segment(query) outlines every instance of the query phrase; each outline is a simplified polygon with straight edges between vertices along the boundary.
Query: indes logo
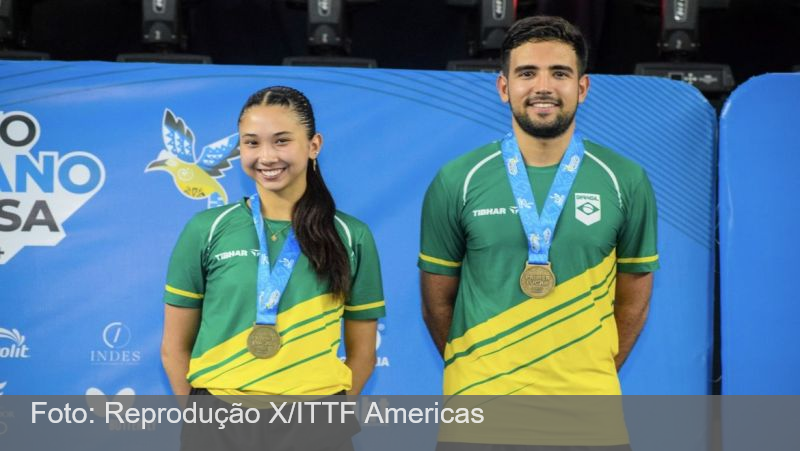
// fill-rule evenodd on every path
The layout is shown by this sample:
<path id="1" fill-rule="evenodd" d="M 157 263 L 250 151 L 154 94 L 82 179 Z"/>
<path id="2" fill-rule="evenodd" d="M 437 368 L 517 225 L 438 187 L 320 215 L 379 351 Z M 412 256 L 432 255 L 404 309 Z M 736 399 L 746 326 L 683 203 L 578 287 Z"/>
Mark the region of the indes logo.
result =
<path id="1" fill-rule="evenodd" d="M 94 364 L 127 365 L 133 365 L 138 364 L 141 360 L 141 350 L 135 350 L 127 349 L 132 337 L 130 329 L 123 322 L 111 322 L 102 330 L 102 339 L 105 349 L 90 350 L 90 361 Z"/>
<path id="2" fill-rule="evenodd" d="M 75 151 L 63 154 L 53 151 L 38 151 L 34 158 L 32 151 L 40 136 L 40 127 L 35 117 L 25 112 L 15 111 L 6 113 L 0 112 L 0 264 L 8 263 L 24 246 L 55 246 L 67 235 L 61 225 L 96 194 L 103 186 L 105 179 L 105 170 L 103 164 L 96 156 L 84 151 Z"/>
<path id="3" fill-rule="evenodd" d="M 130 342 L 131 334 L 129 328 L 121 322 L 111 322 L 103 329 L 103 340 L 106 346 L 111 349 L 120 349 L 125 347 Z"/>
<path id="4" fill-rule="evenodd" d="M 147 165 L 144 172 L 159 171 L 167 172 L 172 178 L 178 190 L 191 200 L 208 199 L 208 208 L 224 205 L 228 203 L 227 193 L 218 180 L 224 176 L 224 172 L 231 167 L 230 161 L 239 157 L 238 134 L 232 134 L 204 147 L 198 159 L 195 155 L 195 135 L 182 118 L 175 116 L 171 110 L 165 108 L 162 124 L 162 138 L 164 147 L 155 160 Z"/>
<path id="5" fill-rule="evenodd" d="M 0 358 L 5 359 L 9 358 L 21 359 L 30 358 L 29 348 L 25 343 L 25 337 L 16 329 L 7 330 L 9 329 L 0 328 Z M 12 341 L 9 346 L 8 341 Z"/>

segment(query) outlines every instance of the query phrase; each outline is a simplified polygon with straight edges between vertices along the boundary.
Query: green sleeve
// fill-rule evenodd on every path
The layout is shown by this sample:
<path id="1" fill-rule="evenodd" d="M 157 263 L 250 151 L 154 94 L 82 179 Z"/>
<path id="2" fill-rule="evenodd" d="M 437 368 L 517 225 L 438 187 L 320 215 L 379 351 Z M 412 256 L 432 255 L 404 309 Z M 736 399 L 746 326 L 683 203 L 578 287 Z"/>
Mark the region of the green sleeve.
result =
<path id="1" fill-rule="evenodd" d="M 422 210 L 420 249 L 418 260 L 418 267 L 423 271 L 436 274 L 455 276 L 460 274 L 461 265 L 465 250 L 465 238 L 460 219 L 460 207 L 457 187 L 449 186 L 441 171 L 433 181 L 426 192 Z"/>
<path id="2" fill-rule="evenodd" d="M 642 171 L 640 176 L 634 183 L 630 190 L 631 194 L 625 201 L 626 221 L 621 231 L 617 251 L 618 270 L 621 272 L 636 273 L 651 272 L 659 268 L 657 245 L 657 211 L 654 193 L 647 175 Z"/>
<path id="3" fill-rule="evenodd" d="M 354 241 L 352 249 L 354 254 L 354 267 L 350 294 L 349 299 L 345 302 L 343 318 L 348 319 L 364 320 L 385 317 L 385 304 L 382 283 L 380 265 L 376 244 L 370 230 L 365 226 L 354 232 Z"/>
<path id="4" fill-rule="evenodd" d="M 205 289 L 204 253 L 207 236 L 207 232 L 199 226 L 198 221 L 193 219 L 184 228 L 173 250 L 168 267 L 167 278 L 163 300 L 167 304 L 182 307 L 201 308 Z"/>

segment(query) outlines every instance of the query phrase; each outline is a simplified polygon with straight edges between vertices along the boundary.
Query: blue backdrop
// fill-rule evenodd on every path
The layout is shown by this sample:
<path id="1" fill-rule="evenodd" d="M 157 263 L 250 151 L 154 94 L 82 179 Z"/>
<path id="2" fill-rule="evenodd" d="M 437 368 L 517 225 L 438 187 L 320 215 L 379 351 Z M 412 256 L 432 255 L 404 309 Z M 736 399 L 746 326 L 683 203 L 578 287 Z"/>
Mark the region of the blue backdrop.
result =
<path id="1" fill-rule="evenodd" d="M 421 203 L 425 189 L 442 163 L 502 135 L 510 128 L 509 110 L 496 96 L 493 75 L 423 71 L 52 62 L 0 62 L 0 229 L 0 385 L 6 394 L 83 394 L 90 388 L 110 395 L 126 389 L 145 395 L 169 392 L 160 364 L 159 349 L 163 309 L 161 299 L 168 257 L 184 222 L 209 203 L 181 193 L 167 173 L 144 171 L 164 147 L 160 130 L 166 108 L 185 121 L 194 133 L 196 151 L 236 132 L 236 117 L 247 95 L 273 83 L 291 85 L 310 95 L 325 142 L 320 164 L 340 208 L 371 225 L 381 254 L 388 314 L 379 327 L 378 365 L 366 394 L 440 394 L 442 365 L 421 320 L 416 265 Z M 591 90 L 578 115 L 578 124 L 588 136 L 641 163 L 647 170 L 655 188 L 659 211 L 659 246 L 662 268 L 657 274 L 649 322 L 622 372 L 624 393 L 709 394 L 711 366 L 715 204 L 714 193 L 716 119 L 713 110 L 696 90 L 682 83 L 656 78 L 593 76 Z M 230 202 L 254 189 L 237 162 L 217 179 Z"/>
<path id="2" fill-rule="evenodd" d="M 800 126 L 800 74 L 771 74 L 751 79 L 736 90 L 724 107 L 720 122 L 720 211 L 721 311 L 723 378 L 723 394 L 800 394 L 800 354 L 795 348 L 800 342 L 800 308 L 794 286 L 797 281 L 797 266 L 793 260 L 800 252 L 797 236 L 799 216 L 791 198 L 800 191 L 800 179 L 795 172 L 800 151 Z"/>

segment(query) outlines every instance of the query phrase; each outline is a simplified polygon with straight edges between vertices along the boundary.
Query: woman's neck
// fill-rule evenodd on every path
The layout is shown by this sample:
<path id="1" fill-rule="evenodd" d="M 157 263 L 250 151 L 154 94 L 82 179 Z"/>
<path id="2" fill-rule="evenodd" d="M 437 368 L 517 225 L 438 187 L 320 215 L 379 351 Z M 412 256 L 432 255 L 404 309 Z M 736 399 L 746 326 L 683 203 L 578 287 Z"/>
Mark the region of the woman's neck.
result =
<path id="1" fill-rule="evenodd" d="M 291 221 L 294 207 L 304 193 L 304 188 L 302 191 L 294 190 L 271 191 L 258 187 L 257 189 L 261 202 L 261 213 L 264 218 L 272 220 L 282 220 Z"/>

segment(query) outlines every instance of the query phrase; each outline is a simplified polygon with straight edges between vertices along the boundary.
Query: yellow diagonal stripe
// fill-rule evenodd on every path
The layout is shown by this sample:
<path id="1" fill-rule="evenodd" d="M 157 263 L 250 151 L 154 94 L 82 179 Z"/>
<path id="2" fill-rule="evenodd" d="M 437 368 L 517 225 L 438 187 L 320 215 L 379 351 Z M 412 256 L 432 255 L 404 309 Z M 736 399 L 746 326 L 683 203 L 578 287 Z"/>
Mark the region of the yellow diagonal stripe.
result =
<path id="1" fill-rule="evenodd" d="M 612 385 L 614 375 L 613 354 L 605 343 L 616 340 L 616 330 L 613 324 L 600 326 L 600 312 L 613 311 L 612 303 L 616 282 L 616 254 L 613 250 L 603 261 L 581 274 L 559 284 L 551 295 L 544 299 L 530 299 L 472 328 L 449 343 L 445 352 L 446 361 L 452 361 L 445 367 L 445 393 L 454 393 L 470 386 L 469 393 L 507 393 L 514 390 L 542 394 L 550 390 L 545 383 L 553 381 L 547 375 L 554 367 L 562 369 L 567 374 L 579 374 L 578 368 L 588 360 L 601 362 L 606 371 L 597 371 L 597 382 L 587 382 L 588 391 L 604 389 Z M 591 344 L 574 347 L 570 345 L 587 339 Z M 541 363 L 532 358 L 537 356 L 543 359 Z M 507 374 L 507 376 L 492 378 L 497 374 Z M 536 380 L 530 388 L 524 385 Z M 558 383 L 552 389 L 558 391 Z"/>
<path id="2" fill-rule="evenodd" d="M 203 299 L 204 295 L 202 294 L 198 294 L 187 291 L 172 287 L 169 285 L 165 285 L 165 291 L 178 295 L 194 299 Z"/>
<path id="3" fill-rule="evenodd" d="M 293 349 L 288 353 L 283 352 L 271 359 L 254 361 L 253 355 L 247 353 L 229 361 L 222 365 L 202 374 L 193 382 L 201 385 L 213 379 L 217 382 L 224 379 L 229 371 L 236 368 L 232 375 L 239 379 L 258 372 L 276 368 L 291 363 L 287 358 L 294 360 L 297 355 L 317 352 L 339 336 L 339 327 L 325 325 L 342 317 L 343 307 L 332 294 L 325 294 L 300 303 L 286 311 L 278 314 L 276 323 L 283 342 Z M 241 332 L 207 351 L 201 356 L 191 359 L 189 375 L 195 374 L 223 362 L 246 348 L 247 338 L 252 330 L 248 327 Z M 301 336 L 305 336 L 297 341 L 293 339 Z M 309 318 L 316 318 L 311 321 L 306 321 Z"/>
<path id="4" fill-rule="evenodd" d="M 580 275 L 557 285 L 551 295 L 544 299 L 531 299 L 509 309 L 484 322 L 473 327 L 461 336 L 450 341 L 445 351 L 445 360 L 449 360 L 453 355 L 464 351 L 474 344 L 496 336 L 498 332 L 506 330 L 514 325 L 543 313 L 579 296 L 587 290 L 586 279 L 598 281 L 611 271 L 615 262 L 616 256 L 614 251 L 599 264 Z"/>
<path id="5" fill-rule="evenodd" d="M 420 253 L 419 258 L 424 261 L 449 267 L 459 267 L 463 264 L 460 262 L 454 262 L 441 259 L 433 257 Z"/>

